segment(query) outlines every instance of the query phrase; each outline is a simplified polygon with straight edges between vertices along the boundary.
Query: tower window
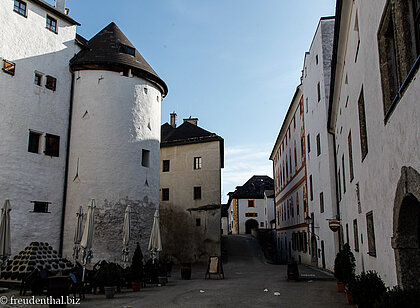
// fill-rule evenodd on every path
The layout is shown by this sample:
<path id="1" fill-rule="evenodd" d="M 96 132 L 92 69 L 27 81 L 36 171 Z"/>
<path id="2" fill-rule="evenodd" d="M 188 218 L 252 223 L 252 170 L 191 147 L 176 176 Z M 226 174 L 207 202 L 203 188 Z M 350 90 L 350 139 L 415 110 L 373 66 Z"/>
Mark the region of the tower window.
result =
<path id="1" fill-rule="evenodd" d="M 142 152 L 142 166 L 145 167 L 150 167 L 150 151 L 148 150 L 143 149 Z"/>
<path id="2" fill-rule="evenodd" d="M 34 204 L 34 207 L 33 212 L 40 213 L 49 213 L 48 210 L 48 206 L 50 202 L 34 201 L 32 201 L 30 202 Z"/>

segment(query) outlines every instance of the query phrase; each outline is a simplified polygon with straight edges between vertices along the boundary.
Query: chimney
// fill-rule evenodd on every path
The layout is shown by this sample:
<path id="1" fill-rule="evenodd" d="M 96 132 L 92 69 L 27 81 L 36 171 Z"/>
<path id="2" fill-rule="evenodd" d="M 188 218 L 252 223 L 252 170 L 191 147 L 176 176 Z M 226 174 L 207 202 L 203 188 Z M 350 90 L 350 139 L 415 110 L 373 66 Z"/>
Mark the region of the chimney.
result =
<path id="1" fill-rule="evenodd" d="M 175 112 L 174 110 L 174 112 L 170 114 L 170 125 L 174 128 L 176 128 L 176 120 L 177 114 Z"/>
<path id="2" fill-rule="evenodd" d="M 55 0 L 55 8 L 59 11 L 65 13 L 65 10 L 66 0 Z"/>
<path id="3" fill-rule="evenodd" d="M 198 126 L 198 118 L 193 118 L 190 116 L 189 118 L 185 119 L 183 119 L 184 123 L 187 122 L 188 122 L 196 126 Z"/>

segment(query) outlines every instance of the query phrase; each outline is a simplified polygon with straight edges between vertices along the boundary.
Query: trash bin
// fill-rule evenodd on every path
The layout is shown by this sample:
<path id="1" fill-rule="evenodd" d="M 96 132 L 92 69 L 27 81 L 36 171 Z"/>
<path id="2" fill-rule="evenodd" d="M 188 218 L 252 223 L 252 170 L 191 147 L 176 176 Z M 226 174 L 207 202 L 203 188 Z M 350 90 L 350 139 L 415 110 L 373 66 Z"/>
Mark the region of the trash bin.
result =
<path id="1" fill-rule="evenodd" d="M 67 276 L 56 276 L 52 277 L 48 277 L 48 293 L 47 295 L 52 303 L 49 304 L 49 307 L 66 307 L 67 296 L 69 295 L 69 277 Z"/>
<path id="2" fill-rule="evenodd" d="M 294 262 L 290 263 L 288 263 L 287 268 L 287 274 L 288 280 L 299 280 L 299 277 L 298 264 Z"/>
<path id="3" fill-rule="evenodd" d="M 181 263 L 181 276 L 182 280 L 190 280 L 191 278 L 191 263 Z"/>

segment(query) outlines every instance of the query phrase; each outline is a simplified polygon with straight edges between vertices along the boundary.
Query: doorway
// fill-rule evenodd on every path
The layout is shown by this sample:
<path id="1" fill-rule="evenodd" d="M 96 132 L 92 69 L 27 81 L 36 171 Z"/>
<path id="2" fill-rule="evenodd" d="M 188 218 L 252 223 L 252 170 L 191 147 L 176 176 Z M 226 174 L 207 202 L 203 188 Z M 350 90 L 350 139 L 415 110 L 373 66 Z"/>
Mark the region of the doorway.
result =
<path id="1" fill-rule="evenodd" d="M 403 288 L 409 288 L 418 287 L 420 272 L 420 247 L 420 192 L 418 188 L 420 184 L 420 174 L 416 172 L 413 168 L 407 167 L 403 167 L 401 177 L 398 183 L 394 205 L 394 219 L 393 224 L 394 232 L 392 240 L 392 246 L 394 249 L 395 256 L 397 277 L 399 286 Z"/>
<path id="2" fill-rule="evenodd" d="M 246 234 L 251 234 L 251 230 L 254 229 L 258 229 L 258 223 L 257 221 L 253 219 L 248 219 L 250 220 L 247 220 L 245 224 Z"/>

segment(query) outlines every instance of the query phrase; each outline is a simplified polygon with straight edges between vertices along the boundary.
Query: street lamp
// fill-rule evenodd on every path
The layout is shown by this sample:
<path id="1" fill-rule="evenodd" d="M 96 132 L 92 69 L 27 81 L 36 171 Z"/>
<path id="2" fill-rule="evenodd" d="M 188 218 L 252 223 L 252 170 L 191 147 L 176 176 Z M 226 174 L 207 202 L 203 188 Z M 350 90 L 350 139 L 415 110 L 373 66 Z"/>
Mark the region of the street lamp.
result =
<path id="1" fill-rule="evenodd" d="M 312 220 L 312 218 L 308 215 L 305 219 L 306 224 L 308 224 L 309 225 L 313 223 Z"/>

